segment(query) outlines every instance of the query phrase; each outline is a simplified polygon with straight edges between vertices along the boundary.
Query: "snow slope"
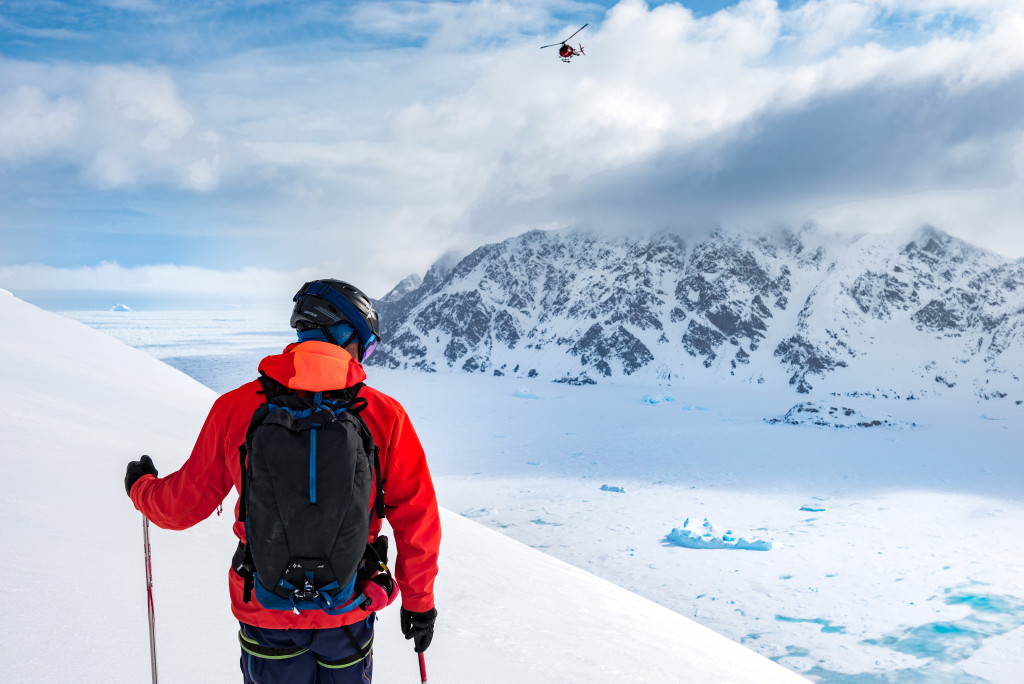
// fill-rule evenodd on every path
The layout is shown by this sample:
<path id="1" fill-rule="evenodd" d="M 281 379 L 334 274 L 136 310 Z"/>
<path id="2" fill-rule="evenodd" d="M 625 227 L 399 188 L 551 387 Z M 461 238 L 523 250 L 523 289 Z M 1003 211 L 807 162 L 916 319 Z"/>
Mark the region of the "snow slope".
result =
<path id="1" fill-rule="evenodd" d="M 142 453 L 150 453 L 163 473 L 181 464 L 215 394 L 185 375 L 78 323 L 41 311 L 0 290 L 0 432 L 4 446 L 0 462 L 0 522 L 3 538 L 0 638 L 0 681 L 148 682 L 149 661 L 140 519 L 123 492 L 124 463 Z M 665 608 L 460 517 L 443 512 L 445 534 L 438 585 L 439 631 L 427 658 L 432 682 L 616 681 L 731 682 L 802 682 L 797 675 Z M 223 682 L 238 679 L 236 629 L 227 605 L 225 572 L 234 545 L 228 517 L 214 517 L 184 533 L 152 532 L 158 650 L 162 682 Z M 400 636 L 395 608 L 382 615 L 377 648 L 377 682 L 413 681 L 417 668 L 411 648 Z"/>

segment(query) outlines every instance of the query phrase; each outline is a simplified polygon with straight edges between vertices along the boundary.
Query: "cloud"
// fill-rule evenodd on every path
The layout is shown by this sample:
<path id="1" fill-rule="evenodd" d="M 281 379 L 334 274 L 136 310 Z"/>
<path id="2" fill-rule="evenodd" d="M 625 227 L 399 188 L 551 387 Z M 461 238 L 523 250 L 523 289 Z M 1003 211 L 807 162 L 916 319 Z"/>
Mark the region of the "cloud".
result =
<path id="1" fill-rule="evenodd" d="M 129 66 L 89 66 L 32 64 L 0 59 L 0 65 L 7 70 L 8 92 L 0 91 L 0 110 L 6 113 L 0 124 L 0 158 L 32 172 L 31 164 L 55 160 L 76 165 L 79 176 L 90 186 L 104 190 L 154 184 L 162 184 L 202 191 L 215 188 L 219 180 L 218 133 L 197 128 L 190 108 L 182 101 L 171 73 L 167 69 Z"/>
<path id="2" fill-rule="evenodd" d="M 49 28 L 51 27 L 40 28 L 29 26 L 18 22 L 12 21 L 4 16 L 0 16 L 0 30 L 11 33 L 19 38 L 40 39 L 53 39 L 65 41 L 76 40 L 82 40 L 85 36 L 80 32 L 64 28 Z"/>
<path id="3" fill-rule="evenodd" d="M 1024 76 L 1023 72 L 1007 80 L 952 89 L 940 77 L 898 85 L 874 81 L 859 87 L 812 98 L 801 106 L 767 110 L 739 125 L 695 143 L 670 146 L 631 165 L 611 170 L 562 187 L 549 201 L 565 215 L 581 216 L 583 222 L 612 221 L 628 227 L 630 212 L 637 206 L 645 207 L 644 217 L 670 226 L 673 221 L 726 222 L 758 224 L 780 220 L 796 221 L 832 204 L 926 192 L 1010 186 L 1020 181 L 1014 152 L 1024 139 L 1024 123 L 1019 114 L 1024 101 Z"/>
<path id="4" fill-rule="evenodd" d="M 167 294 L 203 298 L 221 298 L 227 301 L 266 300 L 274 297 L 287 301 L 304 282 L 323 276 L 309 271 L 285 272 L 262 268 L 250 268 L 228 271 L 168 264 L 125 267 L 113 262 L 105 262 L 94 266 L 59 268 L 38 264 L 28 264 L 13 266 L 0 266 L 0 280 L 6 288 L 15 292 L 26 291 L 57 291 L 83 293 L 119 292 L 140 295 Z"/>
<path id="5" fill-rule="evenodd" d="M 526 164 L 535 135 L 494 173 L 495 183 L 484 191 L 474 209 L 478 225 L 515 227 L 568 224 L 628 230 L 727 223 L 749 227 L 842 218 L 842 229 L 892 231 L 911 219 L 934 224 L 969 238 L 988 225 L 988 246 L 1013 255 L 1024 255 L 1024 243 L 1018 237 L 1021 202 L 1005 203 L 1023 188 L 1019 157 L 1024 138 L 1024 54 L 1019 39 L 1023 8 L 976 15 L 983 24 L 976 35 L 938 35 L 917 45 L 890 48 L 847 32 L 823 39 L 816 33 L 856 10 L 873 38 L 882 3 L 811 2 L 789 17 L 769 3 L 750 2 L 700 21 L 677 7 L 649 10 L 638 4 L 619 4 L 601 28 L 600 41 L 611 35 L 648 35 L 644 53 L 659 57 L 648 69 L 630 63 L 630 55 L 616 54 L 602 77 L 602 95 L 594 96 L 580 83 L 567 99 L 583 114 L 565 120 L 595 134 L 567 156 L 574 165 L 540 178 L 531 168 L 558 168 L 556 160 L 542 158 L 553 147 L 538 145 Z M 951 202 L 932 202 L 942 192 L 954 193 L 981 213 L 950 212 Z M 851 213 L 838 207 L 872 207 L 870 225 L 850 226 Z M 783 41 L 787 26 L 815 47 L 794 49 Z M 889 15 L 901 8 L 890 2 Z M 565 138 L 580 134 L 566 129 Z"/>
<path id="6" fill-rule="evenodd" d="M 809 2 L 795 9 L 786 19 L 789 36 L 793 44 L 787 47 L 791 50 L 796 51 L 805 59 L 819 56 L 833 50 L 869 27 L 877 14 L 869 3 L 858 1 L 845 1 L 839 0 L 827 2 Z"/>
<path id="7" fill-rule="evenodd" d="M 20 86 L 5 97 L 0 97 L 0 111 L 5 113 L 0 120 L 0 160 L 12 162 L 35 157 L 65 143 L 74 134 L 80 123 L 80 106 L 66 97 L 62 97 L 51 100 L 40 88 L 32 86 Z"/>
<path id="8" fill-rule="evenodd" d="M 99 4 L 118 10 L 124 10 L 142 12 L 157 12 L 161 10 L 160 5 L 153 0 L 104 0 Z"/>
<path id="9" fill-rule="evenodd" d="M 1024 125 L 1024 6 L 1014 0 L 812 0 L 782 11 L 774 0 L 744 0 L 714 14 L 698 16 L 681 4 L 624 0 L 604 13 L 596 4 L 482 0 L 473 2 L 388 2 L 308 5 L 291 17 L 272 4 L 257 6 L 237 28 L 211 9 L 198 24 L 193 15 L 164 6 L 156 45 L 181 44 L 191 60 L 151 63 L 7 60 L 0 63 L 0 108 L 0 161 L 8 171 L 0 195 L 16 210 L 0 218 L 7 260 L 46 261 L 45 257 L 4 237 L 5 229 L 61 234 L 82 208 L 129 208 L 154 218 L 151 230 L 180 233 L 171 253 L 151 260 L 202 261 L 226 271 L 254 265 L 289 274 L 308 264 L 353 279 L 377 293 L 451 249 L 463 250 L 530 228 L 613 223 L 625 230 L 716 222 L 756 225 L 816 220 L 827 228 L 884 230 L 919 220 L 966 236 L 984 234 L 989 248 L 1024 256 L 1020 237 Z M 578 37 L 588 53 L 567 65 L 540 47 L 591 22 Z M 228 37 L 211 57 L 198 46 L 210 26 Z M 197 235 L 212 235 L 234 249 L 203 250 Z M 273 41 L 253 42 L 268 34 L 259 17 L 273 23 Z"/>
<path id="10" fill-rule="evenodd" d="M 552 15 L 560 10 L 573 12 L 584 8 L 581 2 L 537 2 L 526 0 L 480 0 L 469 2 L 399 0 L 395 2 L 364 2 L 355 4 L 349 16 L 357 30 L 373 35 L 397 36 L 422 42 L 434 50 L 471 50 L 484 46 L 507 45 L 524 34 L 552 24 Z"/>

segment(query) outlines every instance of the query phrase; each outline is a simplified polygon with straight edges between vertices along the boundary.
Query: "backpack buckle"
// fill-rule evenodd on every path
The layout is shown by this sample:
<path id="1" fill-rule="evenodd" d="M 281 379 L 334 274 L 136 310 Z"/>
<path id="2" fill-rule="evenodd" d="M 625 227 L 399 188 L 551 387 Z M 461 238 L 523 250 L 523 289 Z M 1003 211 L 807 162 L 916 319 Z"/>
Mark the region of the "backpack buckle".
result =
<path id="1" fill-rule="evenodd" d="M 319 597 L 320 593 L 314 586 L 314 573 L 311 571 L 306 571 L 304 577 L 303 586 L 292 591 L 293 602 L 302 601 L 310 601 L 315 600 Z"/>

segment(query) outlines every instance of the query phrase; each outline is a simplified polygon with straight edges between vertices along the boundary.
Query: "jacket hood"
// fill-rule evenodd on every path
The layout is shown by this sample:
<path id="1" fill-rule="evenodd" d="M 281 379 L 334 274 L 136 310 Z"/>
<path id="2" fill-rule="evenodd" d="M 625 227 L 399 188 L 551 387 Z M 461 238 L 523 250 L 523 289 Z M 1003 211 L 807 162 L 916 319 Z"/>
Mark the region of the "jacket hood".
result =
<path id="1" fill-rule="evenodd" d="M 363 368 L 348 352 L 334 344 L 318 341 L 307 341 L 289 345 L 282 353 L 264 358 L 259 365 L 259 371 L 264 374 L 292 389 L 316 392 L 347 388 L 366 380 L 366 375 Z"/>

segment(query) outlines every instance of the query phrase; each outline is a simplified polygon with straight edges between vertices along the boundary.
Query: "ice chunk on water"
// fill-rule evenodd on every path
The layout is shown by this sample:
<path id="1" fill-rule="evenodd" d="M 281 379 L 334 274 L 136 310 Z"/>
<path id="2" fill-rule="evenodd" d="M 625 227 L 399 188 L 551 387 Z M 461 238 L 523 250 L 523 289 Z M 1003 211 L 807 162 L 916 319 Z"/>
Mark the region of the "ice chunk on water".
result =
<path id="1" fill-rule="evenodd" d="M 670 543 L 687 548 L 700 549 L 733 549 L 767 551 L 772 549 L 772 542 L 765 540 L 749 540 L 743 537 L 737 537 L 730 529 L 720 533 L 706 517 L 701 524 L 693 522 L 688 517 L 681 528 L 675 528 L 667 535 L 666 540 Z"/>
<path id="2" fill-rule="evenodd" d="M 462 516 L 468 518 L 474 518 L 489 517 L 497 514 L 498 510 L 495 508 L 481 507 L 483 508 L 467 509 L 461 513 Z"/>

